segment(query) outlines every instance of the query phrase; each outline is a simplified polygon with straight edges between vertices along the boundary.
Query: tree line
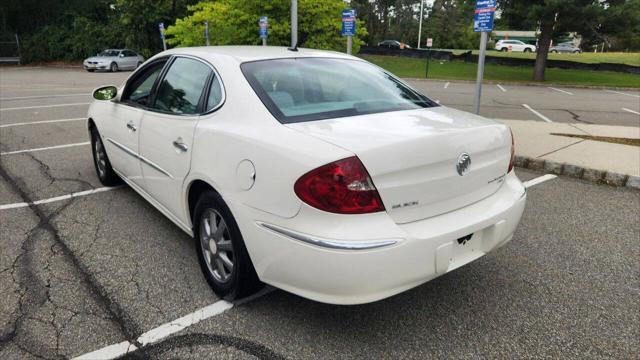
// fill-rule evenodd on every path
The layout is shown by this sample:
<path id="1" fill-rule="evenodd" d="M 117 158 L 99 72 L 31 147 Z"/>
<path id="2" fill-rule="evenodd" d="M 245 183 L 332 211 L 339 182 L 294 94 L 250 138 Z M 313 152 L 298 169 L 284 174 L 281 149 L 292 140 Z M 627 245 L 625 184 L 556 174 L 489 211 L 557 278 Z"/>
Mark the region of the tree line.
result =
<path id="1" fill-rule="evenodd" d="M 204 20 L 210 23 L 211 44 L 259 44 L 257 20 L 262 15 L 269 16 L 269 45 L 289 45 L 289 12 L 290 0 L 215 0 L 209 1 L 183 0 L 4 0 L 0 3 L 0 42 L 4 38 L 11 39 L 16 32 L 22 40 L 22 54 L 24 62 L 69 61 L 80 60 L 105 48 L 128 47 L 148 56 L 163 50 L 157 27 L 161 21 L 166 25 L 168 43 L 173 46 L 204 45 Z M 537 31 L 539 35 L 536 68 L 536 79 L 543 78 L 548 49 L 551 41 L 568 32 L 575 32 L 582 36 L 584 50 L 590 50 L 591 46 L 604 44 L 606 49 L 612 51 L 640 51 L 640 0 L 498 0 L 498 15 L 495 23 L 496 29 Z M 354 47 L 355 52 L 361 44 L 376 45 L 380 40 L 391 39 L 399 40 L 413 46 L 417 45 L 420 10 L 420 0 L 353 0 L 350 5 L 358 11 L 357 35 Z M 472 20 L 476 0 L 429 0 L 424 2 L 422 39 L 433 38 L 435 48 L 474 49 L 478 47 L 478 34 L 473 32 Z M 344 51 L 344 40 L 340 35 L 340 10 L 346 6 L 342 0 L 299 0 L 299 46 Z"/>

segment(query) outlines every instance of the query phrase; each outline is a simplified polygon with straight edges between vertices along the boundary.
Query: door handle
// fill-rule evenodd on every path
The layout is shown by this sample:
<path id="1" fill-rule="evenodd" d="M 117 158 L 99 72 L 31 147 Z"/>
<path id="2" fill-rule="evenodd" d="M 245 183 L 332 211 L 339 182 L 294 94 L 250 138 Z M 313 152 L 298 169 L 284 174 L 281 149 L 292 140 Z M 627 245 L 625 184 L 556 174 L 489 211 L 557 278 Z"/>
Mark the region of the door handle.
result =
<path id="1" fill-rule="evenodd" d="M 181 141 L 181 139 L 176 139 L 178 140 L 173 141 L 173 146 L 179 150 L 183 152 L 186 152 L 188 149 L 188 145 Z"/>
<path id="2" fill-rule="evenodd" d="M 129 130 L 130 128 L 130 130 L 135 132 L 137 129 L 137 128 L 131 120 L 130 122 L 126 124 L 128 125 L 126 125 Z"/>

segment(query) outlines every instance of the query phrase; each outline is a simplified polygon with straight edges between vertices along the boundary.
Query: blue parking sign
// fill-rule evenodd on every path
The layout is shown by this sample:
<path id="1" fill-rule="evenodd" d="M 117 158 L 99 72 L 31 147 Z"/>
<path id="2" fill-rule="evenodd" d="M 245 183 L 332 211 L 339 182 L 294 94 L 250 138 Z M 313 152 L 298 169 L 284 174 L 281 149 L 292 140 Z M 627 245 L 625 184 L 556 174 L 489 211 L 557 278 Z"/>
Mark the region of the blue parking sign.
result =
<path id="1" fill-rule="evenodd" d="M 493 30 L 494 15 L 496 8 L 496 0 L 477 0 L 476 5 L 474 16 L 474 32 L 489 32 Z"/>
<path id="2" fill-rule="evenodd" d="M 268 34 L 268 17 L 266 16 L 261 16 L 259 22 L 259 29 L 260 38 L 267 38 Z"/>
<path id="3" fill-rule="evenodd" d="M 356 28 L 356 15 L 354 9 L 344 9 L 342 12 L 342 27 L 341 36 L 355 36 Z"/>

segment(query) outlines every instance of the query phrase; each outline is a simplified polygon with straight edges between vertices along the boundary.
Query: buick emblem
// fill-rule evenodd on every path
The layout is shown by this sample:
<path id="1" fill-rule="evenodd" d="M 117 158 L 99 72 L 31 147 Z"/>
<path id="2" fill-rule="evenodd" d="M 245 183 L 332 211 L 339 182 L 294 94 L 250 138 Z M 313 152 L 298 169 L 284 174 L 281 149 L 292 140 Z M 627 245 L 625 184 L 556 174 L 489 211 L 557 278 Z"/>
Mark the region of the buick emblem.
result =
<path id="1" fill-rule="evenodd" d="M 471 160 L 470 155 L 466 153 L 461 153 L 463 154 L 460 154 L 457 160 L 456 169 L 458 173 L 460 176 L 464 176 L 470 169 L 471 164 Z"/>

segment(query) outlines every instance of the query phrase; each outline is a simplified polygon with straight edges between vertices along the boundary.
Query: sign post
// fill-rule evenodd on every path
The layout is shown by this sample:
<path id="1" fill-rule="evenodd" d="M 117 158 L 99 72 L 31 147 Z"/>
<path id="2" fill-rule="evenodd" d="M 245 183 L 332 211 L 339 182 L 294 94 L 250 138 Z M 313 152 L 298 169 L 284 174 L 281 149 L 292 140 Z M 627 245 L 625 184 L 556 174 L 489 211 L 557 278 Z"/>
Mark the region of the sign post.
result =
<path id="1" fill-rule="evenodd" d="M 268 30 L 268 17 L 266 16 L 261 16 L 259 20 L 259 33 L 260 37 L 262 40 L 262 46 L 266 46 L 267 44 Z"/>
<path id="2" fill-rule="evenodd" d="M 204 33 L 206 41 L 206 46 L 210 46 L 209 33 L 208 21 L 206 21 L 204 22 L 205 28 Z"/>
<path id="3" fill-rule="evenodd" d="M 427 38 L 426 46 L 428 50 L 427 62 L 426 67 L 425 78 L 428 78 L 428 73 L 431 55 L 431 50 L 433 43 L 433 39 L 431 38 Z"/>
<path id="4" fill-rule="evenodd" d="M 347 37 L 347 54 L 352 55 L 352 45 L 353 39 L 352 39 L 355 34 L 356 30 L 356 15 L 354 9 L 344 9 L 342 12 L 342 28 L 341 35 Z"/>
<path id="5" fill-rule="evenodd" d="M 160 35 L 163 45 L 164 50 L 166 51 L 167 49 L 164 32 L 165 32 L 165 30 L 164 23 L 159 23 L 159 29 Z"/>
<path id="6" fill-rule="evenodd" d="M 477 0 L 474 17 L 474 32 L 481 32 L 480 47 L 480 52 L 478 60 L 478 64 L 475 99 L 475 113 L 479 114 L 480 110 L 480 106 L 483 76 L 487 39 L 488 38 L 487 33 L 493 31 L 493 25 L 494 15 L 496 8 L 496 0 Z"/>

